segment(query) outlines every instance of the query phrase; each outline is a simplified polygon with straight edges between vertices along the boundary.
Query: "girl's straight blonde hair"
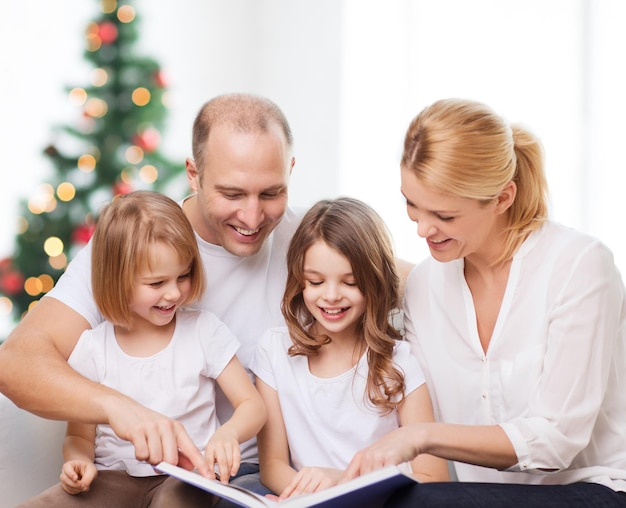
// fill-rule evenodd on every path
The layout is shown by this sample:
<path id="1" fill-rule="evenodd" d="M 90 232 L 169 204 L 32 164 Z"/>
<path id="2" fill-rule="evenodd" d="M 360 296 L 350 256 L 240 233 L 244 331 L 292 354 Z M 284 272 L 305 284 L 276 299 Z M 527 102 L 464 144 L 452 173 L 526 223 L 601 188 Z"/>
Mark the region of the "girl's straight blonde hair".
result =
<path id="1" fill-rule="evenodd" d="M 110 322 L 128 329 L 132 329 L 132 314 L 129 310 L 135 282 L 135 276 L 139 268 L 150 264 L 156 250 L 165 245 L 173 248 L 183 263 L 189 262 L 190 268 L 191 291 L 185 304 L 197 299 L 202 295 L 205 287 L 204 272 L 194 232 L 181 207 L 173 200 L 159 193 L 150 191 L 136 191 L 125 195 L 118 196 L 100 212 L 92 242 L 92 288 L 95 301 L 102 315 Z"/>

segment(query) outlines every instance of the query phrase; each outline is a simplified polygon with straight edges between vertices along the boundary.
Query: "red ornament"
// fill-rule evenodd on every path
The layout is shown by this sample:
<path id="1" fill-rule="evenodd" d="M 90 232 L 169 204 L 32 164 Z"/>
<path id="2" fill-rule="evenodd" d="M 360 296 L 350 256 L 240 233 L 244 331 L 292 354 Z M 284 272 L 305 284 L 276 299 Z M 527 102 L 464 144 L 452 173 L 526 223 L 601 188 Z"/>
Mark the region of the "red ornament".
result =
<path id="1" fill-rule="evenodd" d="M 157 86 L 161 88 L 165 88 L 168 84 L 168 82 L 167 78 L 165 74 L 162 70 L 159 69 L 158 71 L 154 72 L 153 76 L 154 82 Z"/>
<path id="2" fill-rule="evenodd" d="M 118 34 L 118 30 L 115 24 L 110 22 L 102 22 L 98 27 L 98 34 L 103 44 L 110 44 L 114 42 L 117 38 Z"/>
<path id="3" fill-rule="evenodd" d="M 3 272 L 6 270 L 8 270 L 12 265 L 12 259 L 10 258 L 5 258 L 1 260 L 0 261 L 0 271 Z"/>
<path id="4" fill-rule="evenodd" d="M 160 134 L 158 130 L 154 128 L 148 128 L 138 133 L 133 137 L 132 142 L 141 148 L 146 152 L 150 153 L 155 151 L 158 147 L 160 140 Z"/>
<path id="5" fill-rule="evenodd" d="M 88 243 L 95 229 L 95 224 L 90 224 L 84 223 L 75 228 L 72 234 L 72 243 L 79 244 L 83 245 Z"/>
<path id="6" fill-rule="evenodd" d="M 21 292 L 23 288 L 24 282 L 24 278 L 22 274 L 18 272 L 14 271 L 8 271 L 0 276 L 0 289 L 6 294 L 11 295 L 15 295 Z"/>
<path id="7" fill-rule="evenodd" d="M 117 195 L 124 195 L 129 193 L 133 191 L 133 189 L 131 185 L 127 183 L 122 181 L 117 181 L 114 185 L 112 189 L 114 196 Z"/>

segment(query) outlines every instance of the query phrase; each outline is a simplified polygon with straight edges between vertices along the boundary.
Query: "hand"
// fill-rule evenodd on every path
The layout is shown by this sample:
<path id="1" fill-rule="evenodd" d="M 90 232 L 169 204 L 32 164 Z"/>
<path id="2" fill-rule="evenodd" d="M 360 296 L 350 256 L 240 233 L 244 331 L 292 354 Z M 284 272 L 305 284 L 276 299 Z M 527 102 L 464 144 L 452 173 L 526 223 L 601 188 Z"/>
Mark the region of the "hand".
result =
<path id="1" fill-rule="evenodd" d="M 419 450 L 415 448 L 414 444 L 417 425 L 410 425 L 412 426 L 401 427 L 387 434 L 372 445 L 360 451 L 354 456 L 341 479 L 341 483 L 347 481 L 359 476 L 390 465 L 394 465 L 413 460 L 419 454 Z"/>
<path id="2" fill-rule="evenodd" d="M 62 467 L 62 471 L 60 477 L 61 487 L 69 494 L 74 495 L 88 491 L 91 484 L 97 475 L 97 470 L 93 462 L 77 460 L 71 460 L 64 463 Z"/>
<path id="3" fill-rule="evenodd" d="M 209 470 L 209 477 L 215 478 L 214 465 L 217 463 L 220 481 L 226 484 L 231 476 L 235 475 L 239 469 L 241 456 L 240 455 L 240 445 L 235 432 L 226 425 L 224 425 L 216 430 L 216 431 L 211 437 L 205 449 L 205 460 Z"/>
<path id="4" fill-rule="evenodd" d="M 342 476 L 343 472 L 337 469 L 316 467 L 306 467 L 299 470 L 293 479 L 280 495 L 278 500 L 281 501 L 290 497 L 319 491 L 337 484 Z"/>
<path id="5" fill-rule="evenodd" d="M 120 438 L 130 441 L 134 445 L 135 455 L 138 460 L 144 460 L 153 465 L 163 461 L 189 469 L 197 468 L 198 472 L 204 476 L 208 476 L 209 470 L 206 462 L 181 423 L 142 406 L 131 399 L 125 398 L 120 400 L 118 396 L 107 411 L 109 425 Z"/>

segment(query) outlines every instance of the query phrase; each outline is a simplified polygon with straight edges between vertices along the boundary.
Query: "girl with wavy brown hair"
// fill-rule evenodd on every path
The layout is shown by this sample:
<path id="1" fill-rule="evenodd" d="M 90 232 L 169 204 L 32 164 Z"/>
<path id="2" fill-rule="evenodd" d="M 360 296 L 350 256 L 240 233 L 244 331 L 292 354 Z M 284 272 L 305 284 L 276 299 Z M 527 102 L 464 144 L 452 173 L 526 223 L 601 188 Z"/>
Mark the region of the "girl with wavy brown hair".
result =
<path id="1" fill-rule="evenodd" d="M 308 211 L 291 241 L 287 256 L 288 276 L 282 307 L 287 327 L 269 330 L 261 339 L 252 367 L 257 377 L 257 387 L 268 408 L 268 421 L 258 436 L 262 482 L 279 495 L 279 499 L 323 489 L 338 482 L 351 458 L 359 450 L 399 426 L 417 422 L 433 422 L 432 407 L 421 369 L 398 331 L 390 322 L 391 314 L 399 308 L 399 279 L 390 238 L 382 219 L 368 206 L 354 198 L 319 201 Z M 411 463 L 414 476 L 422 481 L 445 480 L 448 476 L 446 462 L 424 454 Z"/>

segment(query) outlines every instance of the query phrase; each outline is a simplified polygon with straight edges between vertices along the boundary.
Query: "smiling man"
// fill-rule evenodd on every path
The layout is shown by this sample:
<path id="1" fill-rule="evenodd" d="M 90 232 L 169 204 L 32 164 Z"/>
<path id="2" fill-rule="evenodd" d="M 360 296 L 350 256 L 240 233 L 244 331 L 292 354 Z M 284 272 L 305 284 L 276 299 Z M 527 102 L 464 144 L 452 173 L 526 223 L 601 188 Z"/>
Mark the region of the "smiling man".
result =
<path id="1" fill-rule="evenodd" d="M 285 116 L 273 102 L 261 97 L 244 94 L 218 96 L 204 105 L 194 121 L 192 148 L 193 158 L 186 161 L 187 174 L 193 194 L 184 201 L 182 206 L 195 231 L 207 278 L 207 292 L 194 306 L 212 311 L 227 325 L 242 344 L 237 354 L 244 366 L 248 365 L 259 337 L 265 330 L 283 323 L 280 307 L 286 276 L 285 259 L 289 241 L 302 216 L 287 207 L 289 178 L 295 161 L 292 154 L 292 134 Z M 206 465 L 181 424 L 142 406 L 119 393 L 81 377 L 67 365 L 66 361 L 82 332 L 103 321 L 90 291 L 91 248 L 89 244 L 74 259 L 53 290 L 36 305 L 16 328 L 0 349 L 0 390 L 21 407 L 44 417 L 90 423 L 109 423 L 117 435 L 134 443 L 136 457 L 155 464 L 163 460 L 176 463 L 180 452 L 203 473 Z M 256 445 L 253 440 L 242 447 L 242 474 L 258 471 Z M 226 419 L 232 410 L 226 399 L 218 400 L 218 417 Z"/>

